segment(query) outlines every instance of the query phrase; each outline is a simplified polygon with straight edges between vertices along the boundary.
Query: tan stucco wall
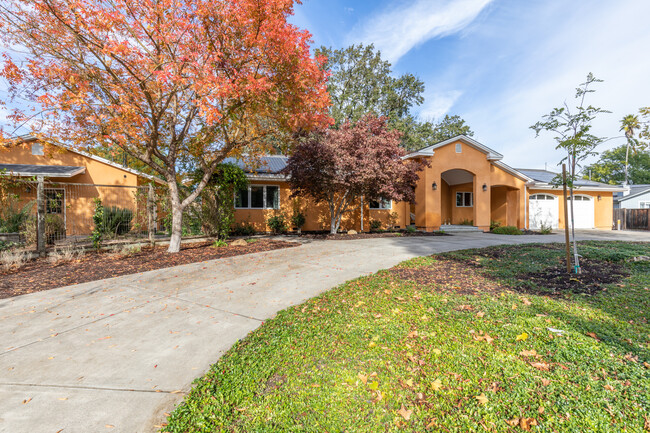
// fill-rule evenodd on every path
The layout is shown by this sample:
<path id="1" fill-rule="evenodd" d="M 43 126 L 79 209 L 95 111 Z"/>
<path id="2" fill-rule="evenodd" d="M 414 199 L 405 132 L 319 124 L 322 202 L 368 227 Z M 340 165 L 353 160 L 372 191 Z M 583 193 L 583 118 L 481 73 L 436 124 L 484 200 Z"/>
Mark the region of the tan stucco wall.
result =
<path id="1" fill-rule="evenodd" d="M 267 225 L 267 219 L 276 215 L 283 215 L 286 223 L 291 230 L 291 218 L 295 209 L 299 209 L 305 216 L 306 221 L 302 231 L 316 231 L 329 230 L 330 226 L 329 208 L 325 203 L 317 204 L 308 198 L 303 197 L 290 199 L 291 191 L 287 182 L 279 181 L 250 181 L 250 185 L 274 185 L 280 187 L 280 209 L 235 209 L 235 223 L 251 223 L 257 231 L 262 232 L 270 231 Z M 395 225 L 403 228 L 408 224 L 410 216 L 409 203 L 399 202 L 393 202 L 391 210 L 370 210 L 368 202 L 364 201 L 364 231 L 370 231 L 370 220 L 378 220 L 382 222 L 382 228 L 389 228 L 389 215 L 394 212 L 397 216 Z M 341 226 L 342 231 L 352 230 L 361 231 L 361 222 L 360 199 L 353 206 L 351 211 L 343 215 Z"/>
<path id="2" fill-rule="evenodd" d="M 105 207 L 115 206 L 136 211 L 137 206 L 134 196 L 135 189 L 130 188 L 81 186 L 69 184 L 88 184 L 118 186 L 136 186 L 148 183 L 147 178 L 141 178 L 130 172 L 50 144 L 44 145 L 44 156 L 32 155 L 32 141 L 0 149 L 0 163 L 11 164 L 56 165 L 86 167 L 85 173 L 68 178 L 47 178 L 49 182 L 56 183 L 55 187 L 62 187 L 65 191 L 65 208 L 66 231 L 68 235 L 89 235 L 94 225 L 92 221 L 92 215 L 94 211 L 94 198 L 100 197 Z M 35 193 L 33 189 L 29 193 L 25 191 L 19 194 L 27 201 L 35 198 Z M 144 224 L 145 220 L 135 221 L 140 212 L 134 212 L 134 222 Z"/>
<path id="3" fill-rule="evenodd" d="M 613 192 L 608 192 L 586 191 L 577 188 L 573 193 L 581 195 L 587 195 L 593 197 L 594 203 L 594 224 L 596 229 L 611 230 L 613 223 Z M 558 197 L 559 209 L 559 222 L 558 229 L 565 229 L 564 209 L 563 190 L 558 188 L 549 190 L 533 189 L 528 189 L 528 196 L 539 193 L 554 195 Z"/>

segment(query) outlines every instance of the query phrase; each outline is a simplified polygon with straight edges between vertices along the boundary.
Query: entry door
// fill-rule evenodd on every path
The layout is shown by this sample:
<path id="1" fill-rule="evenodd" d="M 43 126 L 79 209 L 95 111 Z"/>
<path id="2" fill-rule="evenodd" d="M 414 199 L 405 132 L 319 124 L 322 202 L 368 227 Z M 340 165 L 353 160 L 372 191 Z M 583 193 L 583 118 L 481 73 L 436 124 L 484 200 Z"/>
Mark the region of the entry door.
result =
<path id="1" fill-rule="evenodd" d="M 584 195 L 575 195 L 574 208 L 574 218 L 575 228 L 581 229 L 582 228 L 589 229 L 594 228 L 594 202 L 593 197 Z M 569 196 L 567 205 L 569 206 L 569 217 L 571 210 L 570 203 L 571 198 Z M 569 221 L 569 226 L 571 226 L 571 221 Z"/>
<path id="2" fill-rule="evenodd" d="M 545 227 L 558 228 L 559 222 L 559 206 L 556 196 L 549 194 L 534 194 L 529 197 L 529 227 L 532 229 L 540 229 L 544 225 Z"/>

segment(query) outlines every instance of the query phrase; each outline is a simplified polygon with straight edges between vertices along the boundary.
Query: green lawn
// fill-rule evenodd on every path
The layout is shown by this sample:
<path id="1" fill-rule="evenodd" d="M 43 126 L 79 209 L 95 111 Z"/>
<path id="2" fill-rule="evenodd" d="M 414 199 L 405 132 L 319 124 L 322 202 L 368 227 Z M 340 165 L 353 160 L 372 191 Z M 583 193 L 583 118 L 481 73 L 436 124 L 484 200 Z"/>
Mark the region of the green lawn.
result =
<path id="1" fill-rule="evenodd" d="M 650 244 L 582 242 L 581 253 L 592 267 L 604 266 L 608 272 L 619 264 L 626 275 L 619 281 L 582 293 L 565 290 L 558 294 L 540 282 L 539 273 L 551 267 L 561 267 L 563 245 L 531 245 L 468 250 L 408 261 L 396 268 L 352 281 L 296 307 L 284 311 L 234 346 L 195 385 L 190 395 L 170 416 L 164 432 L 274 432 L 519 431 L 578 432 L 595 431 L 650 432 L 650 262 L 631 262 L 629 258 L 650 254 Z M 532 281 L 529 273 L 538 273 Z"/>

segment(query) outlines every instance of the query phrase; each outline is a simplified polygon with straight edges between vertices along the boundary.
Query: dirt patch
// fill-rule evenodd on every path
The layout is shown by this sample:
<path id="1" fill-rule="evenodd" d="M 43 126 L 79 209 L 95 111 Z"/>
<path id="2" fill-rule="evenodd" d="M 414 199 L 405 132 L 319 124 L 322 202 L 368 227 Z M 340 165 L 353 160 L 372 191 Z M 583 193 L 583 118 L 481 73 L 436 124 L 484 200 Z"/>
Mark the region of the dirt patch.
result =
<path id="1" fill-rule="evenodd" d="M 506 290 L 501 284 L 491 279 L 484 276 L 477 267 L 469 266 L 465 261 L 444 260 L 431 265 L 414 268 L 393 268 L 388 271 L 392 276 L 403 280 L 415 282 L 419 286 L 424 289 L 442 292 L 466 295 L 474 295 L 489 292 L 500 292 Z"/>
<path id="2" fill-rule="evenodd" d="M 32 260 L 17 270 L 6 272 L 0 271 L 0 299 L 70 285 L 186 264 L 240 255 L 298 246 L 298 243 L 266 239 L 261 239 L 243 246 L 232 246 L 217 248 L 206 242 L 182 245 L 180 253 L 170 254 L 166 252 L 167 246 L 144 247 L 141 251 L 126 257 L 104 251 L 87 253 L 79 260 L 51 264 L 45 259 Z"/>
<path id="3" fill-rule="evenodd" d="M 375 233 L 361 233 L 349 235 L 344 233 L 335 234 L 325 233 L 310 233 L 301 235 L 300 238 L 305 239 L 334 240 L 351 240 L 375 238 L 400 237 L 420 237 L 443 236 L 449 236 L 448 234 L 440 232 L 417 232 L 413 233 L 403 232 L 379 232 Z"/>
<path id="4" fill-rule="evenodd" d="M 566 261 L 563 259 L 560 265 L 549 267 L 540 272 L 536 272 L 523 274 L 518 277 L 522 280 L 532 283 L 546 291 L 557 294 L 567 292 L 592 294 L 603 289 L 604 284 L 617 283 L 629 275 L 628 271 L 620 264 L 612 262 L 586 259 L 582 258 L 581 263 L 582 274 L 566 273 Z"/>

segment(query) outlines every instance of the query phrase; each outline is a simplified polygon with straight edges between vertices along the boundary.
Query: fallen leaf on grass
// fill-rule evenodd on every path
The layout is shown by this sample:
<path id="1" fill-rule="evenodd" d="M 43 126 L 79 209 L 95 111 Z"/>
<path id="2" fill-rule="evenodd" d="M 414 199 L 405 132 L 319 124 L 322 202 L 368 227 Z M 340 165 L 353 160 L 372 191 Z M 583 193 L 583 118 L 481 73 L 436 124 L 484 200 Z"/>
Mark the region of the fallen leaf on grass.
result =
<path id="1" fill-rule="evenodd" d="M 534 362 L 530 363 L 531 366 L 537 369 L 545 371 L 549 371 L 550 369 L 550 365 L 546 363 L 538 362 Z"/>
<path id="2" fill-rule="evenodd" d="M 600 341 L 599 337 L 593 332 L 587 332 L 586 335 L 598 341 Z"/>
<path id="3" fill-rule="evenodd" d="M 522 333 L 516 336 L 516 341 L 523 341 L 527 340 L 528 336 L 529 335 L 525 332 Z"/>
<path id="4" fill-rule="evenodd" d="M 522 350 L 520 353 L 520 355 L 525 356 L 537 356 L 537 352 L 534 350 Z"/>
<path id="5" fill-rule="evenodd" d="M 413 410 L 406 410 L 404 406 L 402 405 L 400 409 L 400 410 L 397 411 L 398 414 L 407 421 L 410 419 L 411 415 L 413 412 Z"/>
<path id="6" fill-rule="evenodd" d="M 413 338 L 418 336 L 418 331 L 416 330 L 409 332 L 407 335 L 408 338 Z"/>
<path id="7" fill-rule="evenodd" d="M 548 379 L 542 379 L 541 381 L 543 386 L 547 386 L 552 382 Z"/>
<path id="8" fill-rule="evenodd" d="M 368 382 L 367 381 L 368 376 L 360 373 L 359 372 L 358 377 L 364 385 Z"/>
<path id="9" fill-rule="evenodd" d="M 438 378 L 431 383 L 431 386 L 434 391 L 438 391 L 442 386 L 442 384 L 440 380 Z"/>
<path id="10" fill-rule="evenodd" d="M 533 303 L 530 301 L 526 298 L 522 298 L 522 303 L 525 305 L 530 305 Z"/>
<path id="11" fill-rule="evenodd" d="M 411 387 L 413 386 L 413 380 L 411 379 L 409 379 L 404 382 L 404 383 L 406 386 Z"/>
<path id="12" fill-rule="evenodd" d="M 604 386 L 605 389 L 611 391 L 615 391 L 615 388 L 608 384 Z"/>
<path id="13" fill-rule="evenodd" d="M 650 369 L 650 363 L 646 362 L 643 363 L 643 364 L 646 369 Z"/>
<path id="14" fill-rule="evenodd" d="M 467 310 L 472 310 L 475 308 L 471 305 L 464 304 L 460 305 L 455 309 L 460 311 Z"/>
<path id="15" fill-rule="evenodd" d="M 475 398 L 479 403 L 480 404 L 486 404 L 488 401 L 488 399 L 484 393 L 479 394 L 481 395 L 475 397 Z"/>
<path id="16" fill-rule="evenodd" d="M 485 316 L 485 312 L 478 312 L 476 315 L 476 317 L 481 318 Z"/>

